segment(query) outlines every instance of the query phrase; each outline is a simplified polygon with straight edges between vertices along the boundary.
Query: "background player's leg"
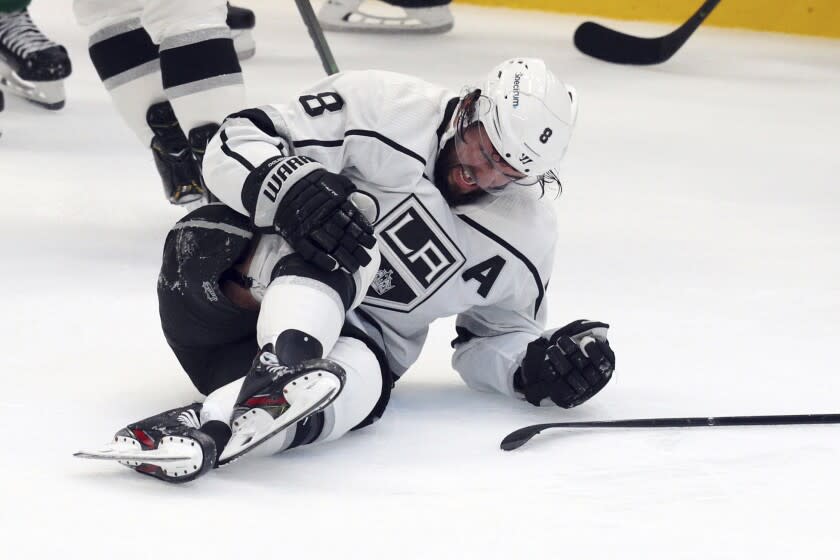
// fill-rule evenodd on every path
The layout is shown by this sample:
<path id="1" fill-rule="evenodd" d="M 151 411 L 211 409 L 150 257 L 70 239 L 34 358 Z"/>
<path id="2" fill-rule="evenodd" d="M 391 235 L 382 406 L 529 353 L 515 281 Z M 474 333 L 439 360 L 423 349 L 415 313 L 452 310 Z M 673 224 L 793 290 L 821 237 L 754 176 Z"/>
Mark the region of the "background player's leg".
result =
<path id="1" fill-rule="evenodd" d="M 223 0 L 147 0 L 142 17 L 143 24 L 154 42 L 160 45 L 160 65 L 165 95 L 172 105 L 182 129 L 188 136 L 200 126 L 219 123 L 228 115 L 245 107 L 245 91 L 241 70 L 227 23 L 227 2 Z"/>
<path id="2" fill-rule="evenodd" d="M 166 100 L 161 82 L 158 49 L 142 26 L 141 17 L 143 6 L 142 0 L 74 0 L 74 10 L 77 20 L 85 29 L 89 36 L 89 53 L 94 67 L 113 101 L 115 108 L 144 146 L 150 146 L 154 134 L 147 122 L 147 112 L 152 105 Z"/>

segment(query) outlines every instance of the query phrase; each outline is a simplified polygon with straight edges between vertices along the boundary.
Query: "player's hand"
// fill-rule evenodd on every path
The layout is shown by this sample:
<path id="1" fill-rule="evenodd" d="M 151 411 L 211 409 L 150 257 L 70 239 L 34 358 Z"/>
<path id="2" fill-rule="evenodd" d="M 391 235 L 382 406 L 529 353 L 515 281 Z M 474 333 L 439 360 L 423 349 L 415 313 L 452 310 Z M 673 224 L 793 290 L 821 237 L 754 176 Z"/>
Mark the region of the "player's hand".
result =
<path id="1" fill-rule="evenodd" d="M 514 377 L 514 387 L 531 403 L 538 407 L 546 397 L 562 408 L 572 408 L 588 400 L 603 388 L 610 381 L 615 365 L 615 355 L 607 339 L 608 324 L 584 320 L 577 320 L 557 330 L 547 332 L 540 338 L 529 344 L 521 365 Z"/>
<path id="2" fill-rule="evenodd" d="M 275 230 L 286 239 L 303 258 L 325 270 L 332 271 L 340 268 L 352 273 L 371 262 L 371 256 L 368 251 L 375 246 L 374 230 L 369 221 L 352 200 L 351 194 L 359 192 L 351 181 L 345 177 L 319 168 L 298 179 L 283 197 L 277 209 L 274 221 Z"/>

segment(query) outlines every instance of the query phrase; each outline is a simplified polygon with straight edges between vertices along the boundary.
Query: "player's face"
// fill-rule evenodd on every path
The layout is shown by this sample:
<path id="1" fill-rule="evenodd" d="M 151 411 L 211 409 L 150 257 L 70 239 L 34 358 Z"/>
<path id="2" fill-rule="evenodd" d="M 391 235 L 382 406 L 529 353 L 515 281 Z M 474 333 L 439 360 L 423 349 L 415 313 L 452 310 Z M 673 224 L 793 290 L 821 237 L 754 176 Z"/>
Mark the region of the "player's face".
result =
<path id="1" fill-rule="evenodd" d="M 466 128 L 461 137 L 456 138 L 455 145 L 459 167 L 450 174 L 452 183 L 459 192 L 466 193 L 478 188 L 491 192 L 502 188 L 509 184 L 525 177 L 505 162 L 501 155 L 497 152 L 485 131 L 482 123 L 476 122 Z"/>
<path id="2" fill-rule="evenodd" d="M 485 133 L 481 123 L 475 123 L 466 128 L 461 137 L 450 141 L 443 149 L 436 171 L 436 182 L 449 202 L 454 205 L 469 203 L 494 190 L 500 190 L 523 176 L 504 162 Z"/>

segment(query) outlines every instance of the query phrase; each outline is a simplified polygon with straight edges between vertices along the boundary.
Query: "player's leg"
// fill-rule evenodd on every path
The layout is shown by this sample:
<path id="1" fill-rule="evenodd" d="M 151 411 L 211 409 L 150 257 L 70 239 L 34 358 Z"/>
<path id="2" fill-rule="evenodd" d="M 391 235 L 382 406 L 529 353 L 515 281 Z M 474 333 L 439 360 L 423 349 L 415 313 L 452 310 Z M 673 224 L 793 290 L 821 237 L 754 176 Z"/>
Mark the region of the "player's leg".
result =
<path id="1" fill-rule="evenodd" d="M 344 326 L 345 311 L 359 304 L 379 265 L 379 252 L 373 249 L 371 262 L 352 275 L 340 270 L 327 272 L 305 261 L 278 235 L 265 236 L 253 245 L 248 219 L 216 203 L 196 210 L 177 223 L 167 238 L 158 290 L 162 323 L 167 340 L 196 387 L 205 394 L 228 384 L 202 407 L 202 431 L 212 436 L 219 453 L 230 436 L 229 422 L 239 420 L 233 431 L 241 437 L 251 429 L 249 442 L 240 437 L 228 449 L 230 458 L 246 452 L 329 406 L 347 390 L 346 402 L 356 402 L 355 395 L 371 384 L 367 381 L 354 381 L 354 375 L 366 380 L 369 373 L 354 373 L 359 366 L 349 359 L 353 368 L 348 372 L 343 351 L 333 360 L 333 352 L 342 331 L 363 341 L 364 334 Z M 244 303 L 230 284 L 243 273 L 265 287 L 259 305 Z M 384 386 L 379 380 L 373 405 L 351 405 L 351 409 L 367 408 L 360 419 L 352 412 L 353 425 L 347 426 L 342 404 L 336 416 L 327 413 L 323 418 L 328 427 L 337 423 L 340 432 L 348 430 L 372 410 Z M 317 429 L 318 435 L 307 436 L 297 430 L 297 441 L 306 443 L 331 432 Z M 376 371 L 380 379 L 386 362 L 373 358 L 377 365 L 360 369 Z M 307 425 L 316 427 L 324 423 L 314 419 Z M 359 347 L 359 343 L 346 342 L 342 346 Z M 248 412 L 248 423 L 241 417 Z M 273 255 L 267 262 L 262 257 Z"/>
<path id="2" fill-rule="evenodd" d="M 285 380 L 280 376 L 254 400 L 241 401 L 243 379 L 235 380 L 211 392 L 203 404 L 194 404 L 167 411 L 131 424 L 117 433 L 112 443 L 88 456 L 116 459 L 138 472 L 169 482 L 185 482 L 197 478 L 221 462 L 225 462 L 252 448 L 235 439 L 231 441 L 235 452 L 226 457 L 222 454 L 231 435 L 230 424 L 233 411 L 239 408 L 267 418 L 291 411 L 306 388 L 283 392 Z M 346 325 L 329 354 L 305 371 L 341 371 L 343 389 L 323 407 L 296 418 L 257 449 L 264 455 L 308 444 L 333 440 L 352 430 L 364 427 L 381 417 L 389 401 L 393 379 L 382 351 L 359 329 Z M 245 326 L 242 330 L 245 340 L 237 342 L 236 325 L 226 335 L 221 327 L 212 323 L 220 317 L 213 309 L 214 297 L 207 298 L 208 304 L 201 304 L 200 299 L 173 307 L 171 299 L 163 297 L 161 301 L 162 319 L 170 313 L 190 310 L 198 315 L 180 325 L 171 325 L 167 340 L 172 344 L 175 337 L 185 346 L 172 346 L 193 381 L 205 389 L 224 378 L 210 373 L 219 371 L 221 366 L 201 359 L 202 354 L 227 359 L 226 366 L 235 372 L 246 369 L 256 341 Z M 190 272 L 178 277 L 189 285 L 204 285 L 218 276 L 211 273 L 210 280 L 200 281 L 203 275 L 193 276 L 196 272 L 206 272 L 216 267 L 200 268 L 186 258 Z M 192 253 L 198 246 L 190 239 L 176 239 L 170 236 L 167 241 L 168 249 L 183 257 Z M 207 218 L 212 205 L 201 209 L 179 223 L 184 225 L 175 231 L 190 230 L 189 219 Z M 166 291 L 172 291 L 172 275 L 161 286 Z M 273 391 L 285 397 L 282 401 L 273 398 Z M 241 437 L 244 431 L 234 432 L 234 438 Z M 185 329 L 188 323 L 193 325 L 192 333 Z M 259 352 L 258 359 L 264 357 L 269 352 Z M 203 375 L 210 375 L 211 381 L 203 380 Z M 177 289 L 178 293 L 185 294 L 190 291 Z M 238 317 L 228 315 L 227 322 Z M 301 381 L 301 374 L 291 378 Z M 234 342 L 224 342 L 226 336 Z"/>
<path id="3" fill-rule="evenodd" d="M 168 37 L 167 33 L 184 35 L 183 29 L 215 29 L 218 35 L 230 34 L 225 22 L 227 8 L 225 3 L 214 1 L 212 6 L 198 0 L 171 2 L 144 0 L 73 0 L 76 18 L 89 34 L 89 53 L 94 66 L 121 116 L 144 145 L 151 146 L 168 201 L 175 204 L 188 204 L 207 197 L 200 175 L 200 160 L 208 139 L 216 130 L 215 122 L 244 105 L 244 92 L 238 62 L 230 62 L 229 49 L 208 47 L 200 40 L 194 45 L 172 46 L 178 37 Z M 213 91 L 218 84 L 216 77 L 234 67 L 232 81 L 239 83 L 202 97 L 190 108 L 190 96 L 179 96 L 178 83 L 189 89 L 191 82 L 204 80 L 203 87 Z M 160 53 L 158 44 L 165 36 L 167 53 Z M 196 14 L 198 2 L 208 13 Z M 172 106 L 168 98 L 185 97 Z M 196 65 L 203 70 L 186 77 Z M 218 60 L 216 50 L 225 55 Z M 195 56 L 183 55 L 186 50 Z"/>
<path id="4" fill-rule="evenodd" d="M 378 252 L 372 255 L 371 263 L 353 275 L 339 271 L 327 273 L 301 260 L 281 237 L 269 234 L 253 244 L 248 219 L 221 204 L 210 204 L 191 213 L 175 225 L 167 237 L 158 289 L 161 320 L 167 340 L 195 386 L 203 393 L 216 392 L 201 409 L 202 419 L 200 426 L 181 422 L 191 416 L 186 406 L 136 423 L 118 433 L 114 452 L 143 452 L 122 463 L 166 481 L 181 481 L 197 477 L 211 467 L 231 436 L 230 421 L 234 411 L 261 422 L 251 441 L 238 440 L 231 457 L 238 456 L 330 406 L 344 393 L 349 412 L 341 404 L 335 413 L 307 421 L 297 437 L 298 445 L 346 431 L 367 415 L 381 398 L 383 382 L 371 383 L 369 369 L 381 378 L 383 367 L 367 368 L 371 352 L 353 343 L 341 344 L 363 350 L 360 358 L 332 358 L 344 320 L 345 310 L 359 303 L 378 266 Z M 224 287 L 244 271 L 267 284 L 258 313 L 255 305 L 235 303 Z M 278 264 L 266 264 L 265 255 L 281 256 Z M 239 429 L 251 429 L 254 423 L 240 422 Z M 269 282 L 259 270 L 266 269 Z M 166 461 L 177 461 L 176 469 Z"/>
<path id="5" fill-rule="evenodd" d="M 193 202 L 203 197 L 198 167 L 190 151 L 187 140 L 165 96 L 162 84 L 158 48 L 141 24 L 144 0 L 74 0 L 74 10 L 77 20 L 85 29 L 89 36 L 89 52 L 90 58 L 117 111 L 144 146 L 151 147 L 154 159 L 162 179 L 165 195 L 169 201 L 176 204 Z"/>
<path id="6" fill-rule="evenodd" d="M 154 135 L 147 122 L 147 112 L 152 105 L 166 100 L 161 83 L 158 49 L 142 26 L 141 19 L 143 0 L 74 0 L 73 8 L 77 20 L 89 35 L 89 54 L 94 67 L 113 101 L 115 108 L 144 146 L 149 146 Z"/>
<path id="7" fill-rule="evenodd" d="M 253 237 L 247 218 L 220 204 L 210 204 L 192 212 L 178 222 L 167 235 L 158 285 L 159 310 L 165 338 L 198 391 L 206 395 L 245 375 L 258 348 L 256 340 L 257 309 L 239 307 L 225 297 L 225 274 L 248 254 Z M 119 431 L 108 445 L 85 456 L 115 459 L 138 472 L 169 482 L 184 482 L 200 476 L 216 465 L 217 458 L 230 436 L 229 415 L 223 422 L 199 421 L 203 404 L 195 403 L 158 414 L 131 424 Z"/>
<path id="8" fill-rule="evenodd" d="M 152 40 L 160 46 L 160 63 L 164 92 L 172 106 L 182 129 L 189 136 L 200 136 L 205 144 L 220 122 L 228 115 L 245 107 L 245 92 L 242 74 L 227 21 L 228 8 L 226 0 L 146 0 L 142 21 Z"/>
<path id="9" fill-rule="evenodd" d="M 379 254 L 375 247 L 370 251 L 371 261 L 352 275 L 341 269 L 328 272 L 306 261 L 297 254 L 290 252 L 274 265 L 262 299 L 257 328 L 257 341 L 262 351 L 262 357 L 256 361 L 246 377 L 237 396 L 232 427 L 236 445 L 228 445 L 226 459 L 235 458 L 271 438 L 298 420 L 329 405 L 343 390 L 346 374 L 332 362 L 324 363 L 324 358 L 330 355 L 344 324 L 346 311 L 359 304 L 378 267 Z M 289 407 L 263 407 L 260 403 L 288 401 Z M 259 271 L 253 270 L 252 277 L 259 277 Z M 280 240 L 280 236 L 270 236 L 275 240 Z"/>
<path id="10" fill-rule="evenodd" d="M 257 310 L 240 308 L 227 299 L 222 288 L 225 273 L 247 255 L 253 237 L 247 219 L 221 204 L 212 204 L 197 209 L 179 221 L 167 235 L 158 283 L 159 310 L 164 334 L 179 361 L 199 392 L 206 395 L 238 378 L 244 376 L 257 349 L 256 336 Z M 228 422 L 199 421 L 202 404 L 194 404 L 167 411 L 128 425 L 116 434 L 106 451 L 124 458 L 119 462 L 137 471 L 170 482 L 184 482 L 200 476 L 216 465 L 217 458 L 230 436 Z"/>
<path id="11" fill-rule="evenodd" d="M 352 430 L 366 426 L 381 417 L 389 401 L 392 379 L 380 351 L 362 336 L 341 336 L 331 351 L 322 361 L 339 367 L 345 377 L 341 391 L 327 406 L 286 427 L 257 445 L 248 445 L 248 438 L 261 437 L 258 425 L 262 419 L 268 421 L 276 408 L 295 405 L 293 392 L 272 391 L 273 387 L 268 387 L 255 399 L 244 402 L 240 399 L 242 381 L 237 381 L 211 394 L 202 407 L 201 420 L 204 425 L 230 418 L 232 409 L 243 414 L 234 419 L 234 432 L 227 449 L 221 452 L 219 461 L 223 464 L 239 456 L 241 450 L 246 449 L 251 456 L 264 456 L 304 445 L 334 440 Z M 288 387 L 288 382 L 279 377 L 276 382 L 277 388 Z M 248 425 L 236 427 L 244 420 Z M 271 399 L 281 395 L 286 399 Z"/>

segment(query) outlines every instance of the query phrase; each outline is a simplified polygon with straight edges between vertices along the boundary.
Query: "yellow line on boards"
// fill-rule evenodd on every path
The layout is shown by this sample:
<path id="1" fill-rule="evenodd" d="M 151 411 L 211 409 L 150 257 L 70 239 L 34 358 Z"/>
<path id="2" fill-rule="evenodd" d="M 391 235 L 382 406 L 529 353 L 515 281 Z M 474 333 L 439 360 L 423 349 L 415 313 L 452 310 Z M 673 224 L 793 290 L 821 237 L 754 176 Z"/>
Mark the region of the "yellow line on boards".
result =
<path id="1" fill-rule="evenodd" d="M 723 0 L 703 25 L 709 25 L 801 34 L 828 37 L 840 37 L 840 0 Z M 703 0 L 453 0 L 459 4 L 470 4 L 518 9 L 525 9 L 579 14 L 619 19 L 681 23 L 698 9 Z"/>

